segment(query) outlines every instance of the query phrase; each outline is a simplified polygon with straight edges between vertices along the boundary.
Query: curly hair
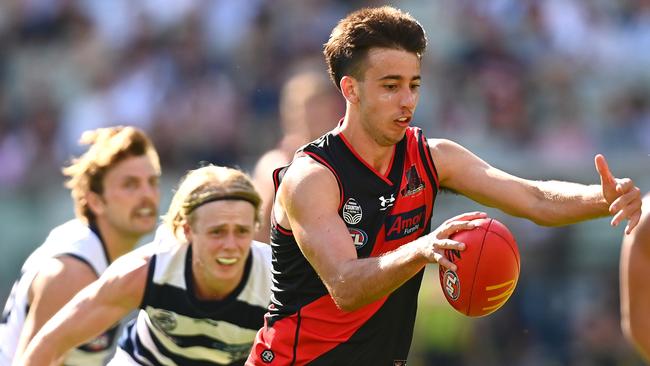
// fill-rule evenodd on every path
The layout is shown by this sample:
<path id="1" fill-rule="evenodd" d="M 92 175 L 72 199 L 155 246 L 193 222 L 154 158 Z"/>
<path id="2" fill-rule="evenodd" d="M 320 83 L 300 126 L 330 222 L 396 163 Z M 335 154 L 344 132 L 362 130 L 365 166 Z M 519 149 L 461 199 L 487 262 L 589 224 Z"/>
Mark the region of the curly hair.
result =
<path id="1" fill-rule="evenodd" d="M 424 30 L 418 21 L 407 13 L 389 6 L 384 6 L 376 8 L 364 8 L 351 13 L 340 21 L 333 30 L 323 51 L 331 79 L 340 90 L 340 81 L 346 74 L 362 81 L 364 72 L 363 63 L 369 50 L 373 48 L 384 48 L 404 50 L 416 54 L 420 59 L 426 48 L 427 41 Z"/>

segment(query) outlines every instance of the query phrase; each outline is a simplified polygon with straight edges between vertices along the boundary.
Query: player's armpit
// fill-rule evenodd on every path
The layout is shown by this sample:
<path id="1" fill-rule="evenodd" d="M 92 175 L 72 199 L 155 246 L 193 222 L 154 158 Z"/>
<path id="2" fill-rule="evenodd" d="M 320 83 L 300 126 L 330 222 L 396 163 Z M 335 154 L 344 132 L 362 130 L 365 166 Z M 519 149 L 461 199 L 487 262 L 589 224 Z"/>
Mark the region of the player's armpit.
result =
<path id="1" fill-rule="evenodd" d="M 33 280 L 29 293 L 29 310 L 20 337 L 15 357 L 22 354 L 29 342 L 45 323 L 81 290 L 98 278 L 96 274 L 88 264 L 69 256 L 62 256 L 57 258 L 53 258 L 44 264 L 42 269 Z"/>

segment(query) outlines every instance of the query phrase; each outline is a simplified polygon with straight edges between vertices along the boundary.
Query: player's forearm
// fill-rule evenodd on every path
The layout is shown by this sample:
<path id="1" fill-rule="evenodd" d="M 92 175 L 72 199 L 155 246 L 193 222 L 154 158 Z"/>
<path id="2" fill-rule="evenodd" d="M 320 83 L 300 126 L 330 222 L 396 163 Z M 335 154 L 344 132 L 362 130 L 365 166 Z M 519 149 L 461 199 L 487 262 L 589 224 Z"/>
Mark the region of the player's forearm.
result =
<path id="1" fill-rule="evenodd" d="M 44 334 L 40 332 L 29 344 L 24 353 L 14 361 L 13 365 L 22 366 L 49 366 L 60 365 L 67 350 L 66 346 L 63 343 L 60 335 L 52 334 Z"/>
<path id="2" fill-rule="evenodd" d="M 531 206 L 529 212 L 532 220 L 540 225 L 551 226 L 558 226 L 571 224 L 591 219 L 602 217 L 609 215 L 608 207 L 609 207 L 602 194 L 602 188 L 598 185 L 584 185 L 575 183 L 555 181 L 546 181 L 542 182 L 536 182 L 533 188 L 536 192 L 537 201 L 535 205 Z"/>
<path id="3" fill-rule="evenodd" d="M 382 256 L 351 260 L 339 266 L 339 276 L 328 284 L 328 288 L 337 306 L 344 311 L 353 311 L 373 302 L 391 293 L 421 270 L 428 262 L 418 249 L 423 238 L 420 238 Z"/>

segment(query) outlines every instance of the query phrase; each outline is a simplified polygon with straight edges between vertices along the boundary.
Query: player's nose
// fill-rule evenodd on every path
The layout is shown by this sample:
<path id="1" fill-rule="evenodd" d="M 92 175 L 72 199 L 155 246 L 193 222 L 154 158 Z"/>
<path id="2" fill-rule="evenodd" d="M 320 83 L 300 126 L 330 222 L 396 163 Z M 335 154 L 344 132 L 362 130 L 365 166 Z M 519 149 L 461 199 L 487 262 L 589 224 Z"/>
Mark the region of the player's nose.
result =
<path id="1" fill-rule="evenodd" d="M 417 92 L 414 91 L 409 88 L 403 93 L 402 94 L 400 100 L 401 107 L 406 108 L 410 111 L 413 111 L 416 105 L 418 97 Z"/>

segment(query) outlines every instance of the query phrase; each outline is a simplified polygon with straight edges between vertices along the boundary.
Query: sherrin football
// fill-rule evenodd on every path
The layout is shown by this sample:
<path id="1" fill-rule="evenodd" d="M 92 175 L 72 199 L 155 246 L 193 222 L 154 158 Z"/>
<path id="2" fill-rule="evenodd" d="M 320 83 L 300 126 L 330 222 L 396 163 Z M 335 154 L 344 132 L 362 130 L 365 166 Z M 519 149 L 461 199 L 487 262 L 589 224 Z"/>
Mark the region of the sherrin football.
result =
<path id="1" fill-rule="evenodd" d="M 452 235 L 451 239 L 465 243 L 466 247 L 464 251 L 447 250 L 444 255 L 457 266 L 457 271 L 452 271 L 440 266 L 439 273 L 440 282 L 444 295 L 453 308 L 465 315 L 472 317 L 478 317 L 488 315 L 503 306 L 515 290 L 520 271 L 520 256 L 516 242 L 512 234 L 505 225 L 493 218 L 474 220 L 477 226 L 471 230 L 460 231 Z"/>

